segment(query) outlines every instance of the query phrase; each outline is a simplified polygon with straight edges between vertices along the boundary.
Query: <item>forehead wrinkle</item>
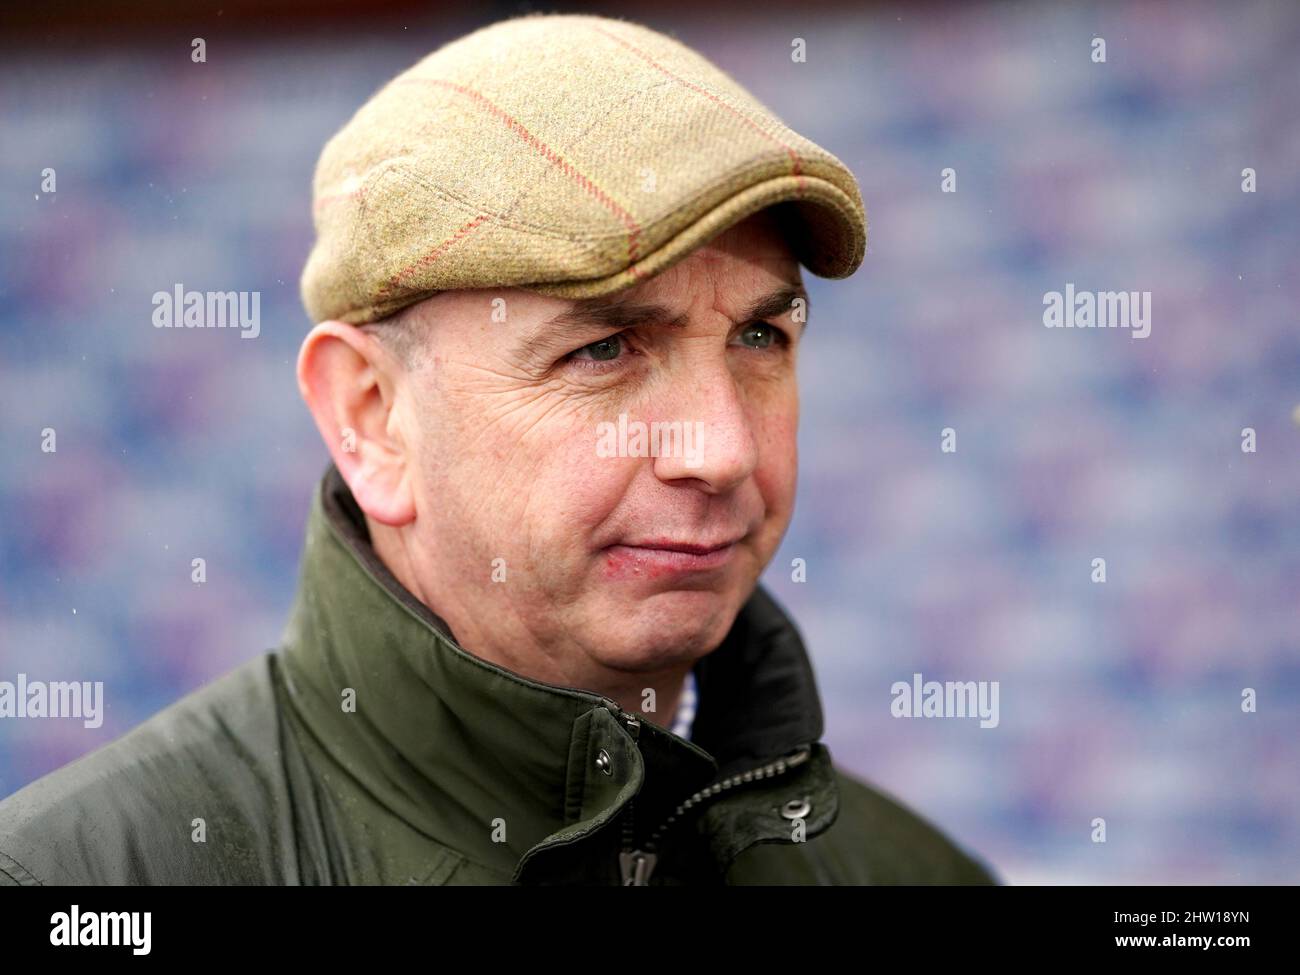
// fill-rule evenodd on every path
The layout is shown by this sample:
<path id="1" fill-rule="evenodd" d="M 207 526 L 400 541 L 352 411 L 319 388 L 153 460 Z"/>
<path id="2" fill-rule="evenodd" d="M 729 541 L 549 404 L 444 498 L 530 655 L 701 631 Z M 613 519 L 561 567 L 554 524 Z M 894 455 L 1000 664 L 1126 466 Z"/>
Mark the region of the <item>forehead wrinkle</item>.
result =
<path id="1" fill-rule="evenodd" d="M 689 325 L 690 311 L 675 313 L 663 303 L 638 302 L 612 297 L 576 300 L 573 305 L 534 327 L 522 340 L 522 352 L 525 356 L 539 344 L 544 348 L 560 345 L 567 341 L 601 333 L 608 333 L 649 326 L 678 329 Z M 755 300 L 735 324 L 741 324 L 762 319 L 779 317 L 789 312 L 794 301 L 801 298 L 808 310 L 808 295 L 802 285 L 787 283 Z"/>
<path id="2" fill-rule="evenodd" d="M 676 327 L 682 327 L 688 322 L 688 313 L 675 314 L 663 304 L 653 303 L 599 300 L 587 300 L 558 314 L 539 328 L 544 331 L 556 330 L 570 332 L 593 331 L 607 328 L 620 330 L 654 324 Z"/>
<path id="3" fill-rule="evenodd" d="M 689 317 L 687 312 L 676 313 L 660 303 L 630 302 L 602 297 L 578 301 L 571 307 L 529 329 L 520 341 L 518 353 L 523 359 L 543 358 L 548 351 L 576 340 L 646 326 L 681 328 L 687 324 Z"/>
<path id="4" fill-rule="evenodd" d="M 667 306 L 658 303 L 630 302 L 603 298 L 582 300 L 538 326 L 534 332 L 535 336 L 554 332 L 569 333 L 592 332 L 604 329 L 622 330 L 648 325 L 657 325 L 675 328 L 685 327 L 689 321 L 689 311 L 674 314 Z M 736 325 L 760 318 L 777 317 L 788 312 L 796 299 L 804 299 L 806 311 L 809 306 L 808 294 L 801 285 L 786 284 L 752 302 Z"/>

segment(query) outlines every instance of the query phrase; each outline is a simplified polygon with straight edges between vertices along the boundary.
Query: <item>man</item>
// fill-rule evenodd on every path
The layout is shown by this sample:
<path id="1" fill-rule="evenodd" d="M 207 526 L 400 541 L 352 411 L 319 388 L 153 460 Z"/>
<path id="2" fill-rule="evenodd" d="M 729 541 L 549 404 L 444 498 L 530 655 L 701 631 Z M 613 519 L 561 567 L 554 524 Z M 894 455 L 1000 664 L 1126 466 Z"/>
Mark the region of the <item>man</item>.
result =
<path id="1" fill-rule="evenodd" d="M 490 26 L 441 49 L 379 91 L 325 147 L 315 179 L 317 241 L 304 273 L 303 294 L 315 325 L 299 355 L 298 384 L 333 460 L 312 502 L 299 593 L 282 646 L 184 699 L 118 741 L 28 787 L 0 805 L 0 877 L 19 883 L 389 883 L 452 884 L 991 883 L 987 869 L 920 818 L 831 764 L 811 664 L 794 626 L 757 582 L 788 526 L 796 490 L 797 361 L 808 317 L 800 264 L 830 278 L 852 274 L 865 252 L 865 220 L 855 180 L 837 159 L 787 129 L 728 77 L 679 43 L 633 23 L 590 16 L 533 15 Z"/>

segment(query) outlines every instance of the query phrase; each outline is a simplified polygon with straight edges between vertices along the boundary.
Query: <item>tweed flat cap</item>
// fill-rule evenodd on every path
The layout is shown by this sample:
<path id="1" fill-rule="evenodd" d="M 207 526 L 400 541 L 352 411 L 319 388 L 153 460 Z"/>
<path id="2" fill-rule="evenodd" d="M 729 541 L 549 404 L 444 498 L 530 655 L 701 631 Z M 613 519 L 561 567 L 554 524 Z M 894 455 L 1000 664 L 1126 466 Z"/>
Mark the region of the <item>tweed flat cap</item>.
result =
<path id="1" fill-rule="evenodd" d="M 313 180 L 316 241 L 301 278 L 302 297 L 313 322 L 334 319 L 356 324 L 377 320 L 443 290 L 516 286 L 556 297 L 581 298 L 612 293 L 662 271 L 746 216 L 772 206 L 799 262 L 821 278 L 844 278 L 860 266 L 866 246 L 866 218 L 856 178 L 839 159 L 790 129 L 722 70 L 677 40 L 631 21 L 594 15 L 534 13 L 492 24 L 444 45 L 381 88 L 324 147 Z"/>

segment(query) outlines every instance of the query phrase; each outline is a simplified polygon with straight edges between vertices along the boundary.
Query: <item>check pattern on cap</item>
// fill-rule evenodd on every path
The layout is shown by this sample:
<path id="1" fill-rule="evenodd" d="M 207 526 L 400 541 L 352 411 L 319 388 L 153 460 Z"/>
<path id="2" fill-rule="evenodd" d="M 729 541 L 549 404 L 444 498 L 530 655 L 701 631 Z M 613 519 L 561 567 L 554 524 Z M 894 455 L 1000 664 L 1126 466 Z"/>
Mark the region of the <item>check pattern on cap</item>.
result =
<path id="1" fill-rule="evenodd" d="M 632 22 L 594 15 L 530 14 L 485 27 L 440 48 L 381 88 L 326 145 L 316 168 L 313 207 L 317 238 L 302 275 L 302 298 L 313 321 L 373 322 L 440 291 L 463 288 L 520 287 L 560 297 L 591 297 L 617 291 L 658 273 L 752 212 L 774 205 L 797 258 L 815 275 L 841 279 L 856 270 L 865 254 L 866 220 L 857 182 L 839 159 L 790 129 L 729 76 L 679 41 Z"/>

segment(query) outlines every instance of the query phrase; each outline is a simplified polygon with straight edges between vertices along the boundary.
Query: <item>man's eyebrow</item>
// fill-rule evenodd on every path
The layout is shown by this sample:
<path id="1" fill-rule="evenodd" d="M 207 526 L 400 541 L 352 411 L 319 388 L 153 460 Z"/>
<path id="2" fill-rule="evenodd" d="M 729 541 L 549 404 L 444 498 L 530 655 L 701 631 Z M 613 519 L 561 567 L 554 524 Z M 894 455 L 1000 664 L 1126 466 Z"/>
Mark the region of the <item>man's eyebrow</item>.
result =
<path id="1" fill-rule="evenodd" d="M 672 328 L 685 326 L 689 315 L 684 312 L 676 315 L 662 304 L 630 303 L 611 298 L 584 299 L 541 325 L 535 333 L 540 336 L 561 333 L 587 333 L 605 330 L 623 330 L 648 325 L 657 324 Z M 740 324 L 781 316 L 790 311 L 795 301 L 801 299 L 804 304 L 804 322 L 806 323 L 809 304 L 807 292 L 802 286 L 786 285 L 754 302 L 740 320 Z"/>
<path id="2" fill-rule="evenodd" d="M 610 298 L 585 299 L 541 325 L 537 334 L 550 334 L 556 332 L 582 333 L 603 330 L 623 330 L 656 323 L 672 327 L 683 327 L 689 318 L 686 313 L 675 315 L 666 307 L 660 304 L 634 304 Z"/>
<path id="3" fill-rule="evenodd" d="M 780 317 L 790 311 L 796 300 L 802 300 L 803 306 L 802 324 L 807 325 L 810 303 L 808 294 L 802 286 L 788 285 L 775 291 L 754 303 L 744 317 L 742 323 L 763 319 Z"/>

